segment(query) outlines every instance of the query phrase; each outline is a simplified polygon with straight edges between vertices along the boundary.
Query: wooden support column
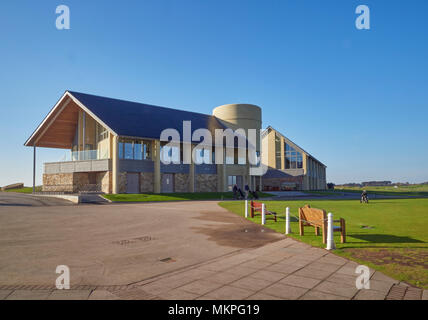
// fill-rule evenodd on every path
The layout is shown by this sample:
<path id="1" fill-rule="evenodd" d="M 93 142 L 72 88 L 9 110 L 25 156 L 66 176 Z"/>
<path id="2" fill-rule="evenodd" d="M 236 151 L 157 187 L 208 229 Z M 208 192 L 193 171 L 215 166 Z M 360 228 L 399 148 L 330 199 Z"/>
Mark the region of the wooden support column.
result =
<path id="1" fill-rule="evenodd" d="M 33 188 L 32 192 L 35 193 L 36 176 L 36 145 L 34 145 L 33 148 Z"/>
<path id="2" fill-rule="evenodd" d="M 114 194 L 118 194 L 119 192 L 119 137 L 115 135 L 111 138 L 113 139 L 112 146 L 112 193 Z"/>

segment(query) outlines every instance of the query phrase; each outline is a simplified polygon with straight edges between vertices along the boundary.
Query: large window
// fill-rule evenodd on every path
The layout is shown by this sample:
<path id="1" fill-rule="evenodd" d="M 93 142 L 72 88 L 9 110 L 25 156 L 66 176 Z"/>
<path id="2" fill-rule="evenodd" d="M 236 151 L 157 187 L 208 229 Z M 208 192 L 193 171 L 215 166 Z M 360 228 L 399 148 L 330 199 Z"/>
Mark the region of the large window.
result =
<path id="1" fill-rule="evenodd" d="M 285 143 L 285 169 L 299 169 L 303 168 L 303 159 L 302 154 L 292 147 L 289 144 Z"/>
<path id="2" fill-rule="evenodd" d="M 96 128 L 97 140 L 98 142 L 102 141 L 108 137 L 108 132 L 106 128 L 105 128 L 97 122 L 96 124 Z"/>
<path id="3" fill-rule="evenodd" d="M 151 158 L 150 148 L 151 142 L 143 140 L 135 140 L 121 139 L 119 142 L 119 159 L 142 160 L 150 160 Z"/>
<path id="4" fill-rule="evenodd" d="M 276 168 L 278 169 L 282 169 L 281 158 L 281 138 L 277 135 L 275 135 L 275 146 Z"/>

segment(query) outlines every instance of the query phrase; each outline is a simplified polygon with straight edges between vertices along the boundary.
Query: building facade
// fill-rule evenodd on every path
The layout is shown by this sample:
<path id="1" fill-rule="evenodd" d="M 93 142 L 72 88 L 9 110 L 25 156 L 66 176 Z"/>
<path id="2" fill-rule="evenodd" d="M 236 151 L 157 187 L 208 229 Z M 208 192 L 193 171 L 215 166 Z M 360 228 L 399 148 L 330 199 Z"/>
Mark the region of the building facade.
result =
<path id="1" fill-rule="evenodd" d="M 57 148 L 66 150 L 64 158 L 59 161 L 44 163 L 43 182 L 43 191 L 71 193 L 85 192 L 124 193 L 213 192 L 231 191 L 234 184 L 243 189 L 247 183 L 252 190 L 275 189 L 278 181 L 281 190 L 286 181 L 281 177 L 270 176 L 279 173 L 271 169 L 280 169 L 288 175 L 293 173 L 296 180 L 296 188 L 308 189 L 323 189 L 325 186 L 318 177 L 321 172 L 320 163 L 292 143 L 289 144 L 302 153 L 303 168 L 294 168 L 295 160 L 290 161 L 292 168 L 288 168 L 288 158 L 281 159 L 279 165 L 276 158 L 277 146 L 270 129 L 265 130 L 261 139 L 262 112 L 260 107 L 249 104 L 233 104 L 220 106 L 214 109 L 212 115 L 203 114 L 74 92 L 67 90 L 26 142 L 25 146 L 34 147 L 34 169 L 36 148 Z M 214 138 L 216 129 L 240 129 L 257 129 L 255 151 L 260 154 L 264 144 L 270 144 L 265 163 L 270 167 L 265 176 L 251 174 L 250 163 L 240 156 L 239 149 L 234 142 L 231 154 L 225 148 L 220 155 L 215 146 L 217 141 L 211 141 L 212 151 L 197 149 L 197 145 L 204 140 L 198 133 L 198 129 L 207 129 Z M 175 148 L 160 139 L 162 131 L 168 128 L 175 130 L 179 137 Z M 194 153 L 197 161 L 184 161 L 187 152 Z M 183 122 L 189 122 L 192 126 L 187 132 Z M 165 158 L 173 162 L 166 165 Z M 32 183 L 35 184 L 35 170 Z M 192 139 L 186 140 L 186 135 Z M 325 181 L 325 166 L 323 172 Z M 312 172 L 319 170 L 317 174 Z"/>
<path id="2" fill-rule="evenodd" d="M 197 157 L 208 160 L 201 164 L 193 163 L 183 164 L 184 151 L 188 147 L 191 152 L 200 141 L 192 138 L 193 144 L 185 144 L 182 138 L 186 133 L 183 128 L 183 121 L 190 121 L 191 125 L 190 135 L 194 136 L 198 128 L 207 129 L 214 134 L 215 129 L 224 130 L 228 128 L 261 129 L 261 110 L 258 106 L 243 104 L 226 105 L 215 108 L 212 115 L 208 115 L 120 100 L 67 91 L 58 102 L 26 142 L 25 146 L 32 146 L 35 153 L 37 147 L 67 149 L 66 156 L 60 161 L 44 164 L 43 192 L 64 192 L 71 193 L 92 191 L 110 193 L 150 193 L 187 192 L 224 192 L 232 189 L 235 182 L 242 189 L 246 183 L 254 190 L 259 179 L 255 176 L 250 176 L 249 166 L 236 157 L 228 158 L 225 150 L 220 164 L 215 164 L 215 150 L 210 154 L 201 149 Z M 180 135 L 179 147 L 175 148 L 167 146 L 167 142 L 160 141 L 161 132 L 167 128 L 175 129 Z M 167 157 L 176 163 L 164 164 L 162 157 Z M 237 149 L 232 154 L 237 155 Z"/>

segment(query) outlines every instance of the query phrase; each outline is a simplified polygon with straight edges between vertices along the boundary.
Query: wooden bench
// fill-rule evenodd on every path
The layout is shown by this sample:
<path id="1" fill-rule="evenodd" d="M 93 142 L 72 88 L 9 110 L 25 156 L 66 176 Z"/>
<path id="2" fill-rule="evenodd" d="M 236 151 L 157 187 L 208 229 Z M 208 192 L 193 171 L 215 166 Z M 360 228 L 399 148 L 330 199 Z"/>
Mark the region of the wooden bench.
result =
<path id="1" fill-rule="evenodd" d="M 254 201 L 251 201 L 250 203 L 251 211 L 250 209 L 251 214 L 251 218 L 254 218 L 255 215 L 261 215 L 262 213 L 262 203 Z M 277 214 L 276 212 L 268 211 L 265 205 L 265 210 L 266 220 L 268 215 L 272 215 L 275 222 L 277 222 Z"/>
<path id="2" fill-rule="evenodd" d="M 319 235 L 320 228 L 322 228 L 323 243 L 326 244 L 327 240 L 327 215 L 325 210 L 315 208 L 311 208 L 309 205 L 305 205 L 303 208 L 299 208 L 299 225 L 300 235 L 303 236 L 304 234 L 304 227 L 309 226 L 315 227 L 315 235 Z M 342 217 L 338 220 L 333 220 L 333 222 L 339 222 L 340 226 L 333 226 L 333 232 L 341 232 L 341 243 L 346 243 L 346 232 L 345 221 Z"/>

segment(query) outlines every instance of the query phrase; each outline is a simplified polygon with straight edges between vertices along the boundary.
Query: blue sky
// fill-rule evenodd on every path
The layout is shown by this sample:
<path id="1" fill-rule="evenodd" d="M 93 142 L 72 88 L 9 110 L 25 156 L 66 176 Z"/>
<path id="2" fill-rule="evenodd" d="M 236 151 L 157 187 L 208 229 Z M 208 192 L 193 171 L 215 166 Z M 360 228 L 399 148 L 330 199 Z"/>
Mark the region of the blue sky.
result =
<path id="1" fill-rule="evenodd" d="M 1 1 L 0 6 L 0 185 L 21 181 L 30 185 L 32 180 L 32 149 L 22 145 L 66 89 L 211 114 L 213 107 L 229 103 L 252 103 L 263 107 L 263 126 L 271 125 L 327 165 L 327 180 L 335 183 L 383 180 L 418 182 L 428 181 L 428 18 L 428 2 L 423 0 L 404 1 L 332 0 L 321 1 L 293 0 L 263 1 L 243 0 L 225 1 L 221 0 L 59 1 Z M 71 29 L 59 31 L 55 27 L 55 8 L 61 4 L 69 5 L 71 13 Z M 371 9 L 371 30 L 357 30 L 355 26 L 355 8 L 362 3 Z M 42 162 L 60 160 L 63 150 L 39 149 L 37 180 L 41 184 Z"/>

